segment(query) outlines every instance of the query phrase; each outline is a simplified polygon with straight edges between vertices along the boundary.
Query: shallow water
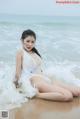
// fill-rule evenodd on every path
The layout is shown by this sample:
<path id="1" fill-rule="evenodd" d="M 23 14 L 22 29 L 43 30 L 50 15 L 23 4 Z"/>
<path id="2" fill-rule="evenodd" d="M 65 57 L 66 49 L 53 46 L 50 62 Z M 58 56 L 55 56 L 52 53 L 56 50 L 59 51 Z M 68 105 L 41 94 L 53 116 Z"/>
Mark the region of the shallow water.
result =
<path id="1" fill-rule="evenodd" d="M 78 98 L 74 98 L 73 102 L 63 102 L 65 103 L 58 102 L 48 101 L 37 99 L 33 99 L 29 101 L 30 102 L 24 104 L 22 107 L 18 108 L 16 108 L 10 111 L 10 119 L 24 119 L 22 118 L 26 119 L 28 117 L 30 119 L 45 119 L 43 118 L 50 119 L 48 118 L 53 119 L 53 118 L 60 119 L 79 119 L 80 117 L 79 112 L 80 114 L 80 99 Z"/>

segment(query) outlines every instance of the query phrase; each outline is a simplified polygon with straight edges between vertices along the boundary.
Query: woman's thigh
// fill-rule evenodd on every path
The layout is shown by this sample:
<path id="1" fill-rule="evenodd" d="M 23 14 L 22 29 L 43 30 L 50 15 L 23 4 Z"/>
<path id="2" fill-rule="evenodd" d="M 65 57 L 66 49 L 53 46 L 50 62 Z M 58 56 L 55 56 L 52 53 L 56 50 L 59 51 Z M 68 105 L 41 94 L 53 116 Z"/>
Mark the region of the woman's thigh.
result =
<path id="1" fill-rule="evenodd" d="M 46 77 L 43 75 L 33 75 L 30 80 L 31 80 L 32 85 L 34 85 L 35 83 L 36 86 L 40 84 L 44 84 L 42 83 L 46 84 L 49 83 L 47 84 L 51 84 L 51 81 L 48 79 L 45 80 Z"/>
<path id="2" fill-rule="evenodd" d="M 70 95 L 71 97 L 72 93 L 66 89 L 63 88 L 59 86 L 51 84 L 42 79 L 40 78 L 42 77 L 32 77 L 32 79 L 31 79 L 33 86 L 35 83 L 36 88 L 40 91 L 39 92 L 45 93 L 50 92 L 55 92 L 60 93 L 67 96 L 68 95 Z"/>
<path id="3" fill-rule="evenodd" d="M 38 88 L 40 92 L 56 92 L 64 94 L 66 93 L 67 94 L 72 93 L 66 89 L 63 88 L 59 86 L 54 85 L 54 86 L 45 82 L 39 82 L 41 83 L 37 83 L 36 87 Z"/>

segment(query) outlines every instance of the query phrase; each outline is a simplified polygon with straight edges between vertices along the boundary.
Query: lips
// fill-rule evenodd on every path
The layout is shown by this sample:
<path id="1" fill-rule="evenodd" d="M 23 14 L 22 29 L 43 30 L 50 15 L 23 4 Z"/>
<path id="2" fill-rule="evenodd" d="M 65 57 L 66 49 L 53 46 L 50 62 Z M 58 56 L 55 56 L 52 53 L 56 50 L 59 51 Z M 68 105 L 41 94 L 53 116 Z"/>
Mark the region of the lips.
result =
<path id="1" fill-rule="evenodd" d="M 30 50 L 31 48 L 32 47 L 28 47 L 26 48 Z"/>
<path id="2" fill-rule="evenodd" d="M 31 47 L 28 47 L 26 48 L 31 49 Z"/>

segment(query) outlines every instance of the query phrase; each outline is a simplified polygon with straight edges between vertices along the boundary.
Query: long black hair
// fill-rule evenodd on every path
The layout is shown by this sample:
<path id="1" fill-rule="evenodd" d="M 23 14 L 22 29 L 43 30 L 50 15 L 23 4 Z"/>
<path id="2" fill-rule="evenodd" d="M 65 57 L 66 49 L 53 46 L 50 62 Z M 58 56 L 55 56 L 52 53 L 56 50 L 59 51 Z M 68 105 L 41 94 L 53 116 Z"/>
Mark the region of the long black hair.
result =
<path id="1" fill-rule="evenodd" d="M 36 36 L 35 32 L 29 29 L 24 31 L 23 32 L 21 38 L 21 39 L 23 42 L 25 38 L 29 36 L 35 37 L 34 38 L 36 41 Z M 40 53 L 38 51 L 35 47 L 33 47 L 32 51 L 36 53 L 37 55 L 41 57 Z"/>

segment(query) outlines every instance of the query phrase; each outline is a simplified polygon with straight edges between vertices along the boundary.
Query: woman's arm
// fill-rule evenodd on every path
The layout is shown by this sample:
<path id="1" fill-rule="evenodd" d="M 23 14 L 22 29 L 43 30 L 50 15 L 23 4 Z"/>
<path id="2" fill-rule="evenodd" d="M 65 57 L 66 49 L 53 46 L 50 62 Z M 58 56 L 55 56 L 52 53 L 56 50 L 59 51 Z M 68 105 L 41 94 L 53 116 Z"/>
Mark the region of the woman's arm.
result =
<path id="1" fill-rule="evenodd" d="M 18 85 L 18 81 L 20 78 L 21 73 L 22 69 L 22 51 L 18 51 L 16 57 L 16 67 L 15 80 L 14 82 L 16 86 Z"/>

